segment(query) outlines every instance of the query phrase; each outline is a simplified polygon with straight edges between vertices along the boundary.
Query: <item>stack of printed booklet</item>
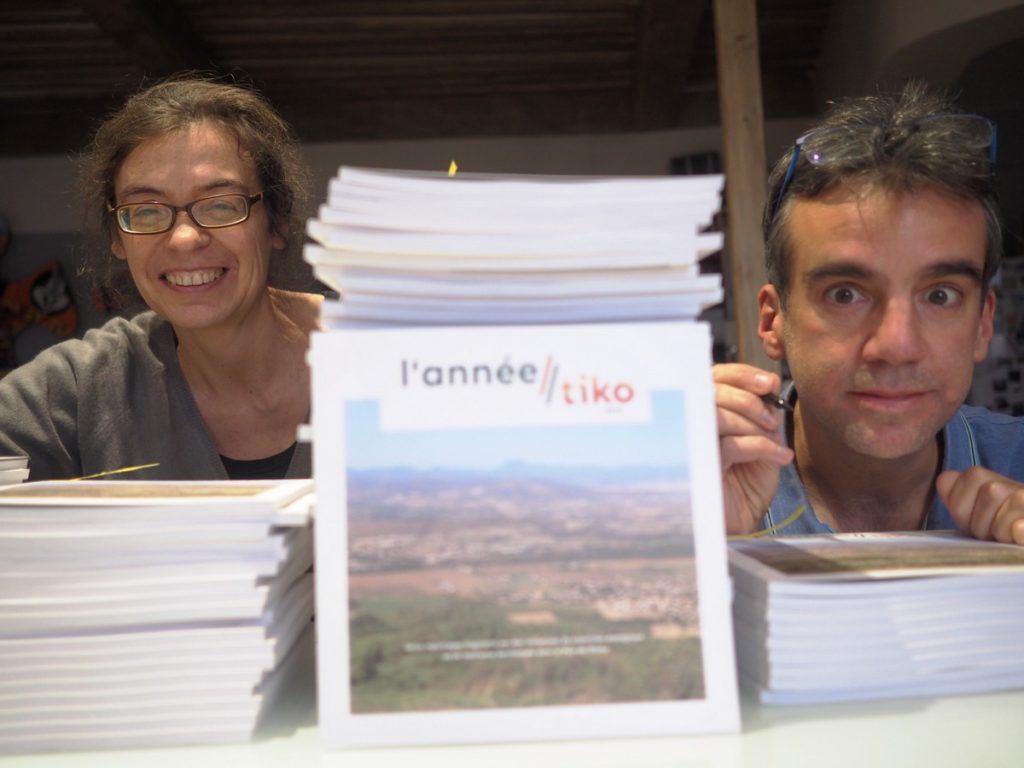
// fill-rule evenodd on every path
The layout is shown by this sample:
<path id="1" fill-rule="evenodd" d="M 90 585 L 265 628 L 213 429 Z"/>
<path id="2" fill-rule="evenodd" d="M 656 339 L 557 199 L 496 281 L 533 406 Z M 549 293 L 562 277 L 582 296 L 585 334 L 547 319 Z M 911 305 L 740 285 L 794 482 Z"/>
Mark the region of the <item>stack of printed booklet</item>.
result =
<path id="1" fill-rule="evenodd" d="M 0 456 L 0 487 L 24 482 L 28 477 L 29 473 L 28 466 L 27 457 L 19 456 Z"/>
<path id="2" fill-rule="evenodd" d="M 701 274 L 700 259 L 721 247 L 721 233 L 711 231 L 720 203 L 722 177 L 592 178 L 424 174 L 341 169 L 317 218 L 309 222 L 306 258 L 341 298 L 324 304 L 323 327 L 312 340 L 314 473 L 317 501 L 318 701 L 322 736 L 328 746 L 563 739 L 736 730 L 738 710 L 711 372 L 711 333 L 696 316 L 723 296 L 720 274 Z"/>
<path id="3" fill-rule="evenodd" d="M 0 753 L 244 741 L 250 738 L 261 716 L 303 659 L 311 660 L 313 599 L 312 578 L 311 480 L 202 482 L 72 481 L 27 483 L 0 489 Z"/>
<path id="4" fill-rule="evenodd" d="M 1024 656 L 1020 653 L 1024 625 L 1024 547 L 979 541 L 953 532 L 922 532 L 902 534 L 845 534 L 745 540 L 730 543 L 730 560 L 735 583 L 734 617 L 739 668 L 743 681 L 754 689 L 764 703 L 792 704 L 982 692 L 1024 687 Z"/>
<path id="5" fill-rule="evenodd" d="M 323 317 L 333 325 L 342 322 L 380 322 L 424 325 L 595 322 L 621 320 L 694 319 L 704 308 L 723 300 L 720 274 L 700 275 L 699 258 L 721 249 L 721 233 L 707 231 L 720 205 L 721 176 L 627 178 L 503 177 L 464 175 L 396 174 L 344 167 L 330 184 L 328 200 L 307 228 L 315 243 L 304 252 L 320 280 L 341 293 L 343 301 L 326 305 Z"/>

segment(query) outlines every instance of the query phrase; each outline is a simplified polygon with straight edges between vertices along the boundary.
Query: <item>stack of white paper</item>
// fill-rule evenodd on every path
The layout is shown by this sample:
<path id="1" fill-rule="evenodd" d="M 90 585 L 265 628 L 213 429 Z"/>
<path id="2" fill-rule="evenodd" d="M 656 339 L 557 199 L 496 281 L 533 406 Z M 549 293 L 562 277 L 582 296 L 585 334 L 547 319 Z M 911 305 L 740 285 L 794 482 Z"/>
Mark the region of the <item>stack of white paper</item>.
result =
<path id="1" fill-rule="evenodd" d="M 734 624 L 740 677 L 767 703 L 802 703 L 978 692 L 1024 687 L 1024 659 L 1019 652 L 1024 631 L 1024 548 L 974 540 L 952 532 L 896 534 L 847 534 L 746 540 L 730 543 L 730 561 L 734 582 Z"/>
<path id="2" fill-rule="evenodd" d="M 248 740 L 261 716 L 296 665 L 311 657 L 313 605 L 311 499 L 312 480 L 171 482 L 100 481 L 31 483 L 0 490 L 0 752 L 103 748 Z"/>
<path id="3" fill-rule="evenodd" d="M 305 251 L 319 278 L 341 294 L 322 308 L 323 329 L 312 337 L 314 475 L 317 499 L 318 704 L 321 736 L 328 747 L 565 739 L 734 731 L 739 719 L 712 383 L 710 328 L 693 320 L 704 307 L 721 300 L 721 276 L 700 273 L 700 257 L 721 247 L 721 234 L 706 233 L 719 207 L 721 176 L 613 179 L 405 174 L 342 168 L 309 232 L 316 242 Z"/>
<path id="4" fill-rule="evenodd" d="M 21 456 L 0 456 L 0 486 L 5 486 L 20 483 L 28 479 L 29 471 L 27 464 L 27 457 Z"/>
<path id="5" fill-rule="evenodd" d="M 428 325 L 599 322 L 645 320 L 691 319 L 723 298 L 720 274 L 700 274 L 699 259 L 722 248 L 721 233 L 706 232 L 720 206 L 721 175 L 636 178 L 414 174 L 342 167 L 330 186 L 328 200 L 307 228 L 314 242 L 304 252 L 320 280 L 340 293 L 342 301 L 326 303 L 323 314 L 326 326 L 390 323 Z"/>

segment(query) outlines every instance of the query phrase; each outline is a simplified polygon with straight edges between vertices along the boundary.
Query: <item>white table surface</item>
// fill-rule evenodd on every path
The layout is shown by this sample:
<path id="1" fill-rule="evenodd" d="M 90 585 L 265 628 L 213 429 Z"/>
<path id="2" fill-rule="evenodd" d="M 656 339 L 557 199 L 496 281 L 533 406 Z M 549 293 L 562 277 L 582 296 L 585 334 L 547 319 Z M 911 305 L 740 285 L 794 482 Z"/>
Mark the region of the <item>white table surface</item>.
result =
<path id="1" fill-rule="evenodd" d="M 413 748 L 408 747 L 326 751 L 320 746 L 312 681 L 310 676 L 298 682 L 277 710 L 272 724 L 260 731 L 252 743 L 222 746 L 0 756 L 2 768 L 81 768 L 86 765 L 107 768 L 302 768 L 309 766 L 348 768 L 577 768 L 641 768 L 747 766 L 791 768 L 899 767 L 916 768 L 1022 768 L 1024 764 L 1024 691 L 941 698 L 925 698 L 793 707 L 767 706 L 743 700 L 742 733 L 723 735 Z"/>

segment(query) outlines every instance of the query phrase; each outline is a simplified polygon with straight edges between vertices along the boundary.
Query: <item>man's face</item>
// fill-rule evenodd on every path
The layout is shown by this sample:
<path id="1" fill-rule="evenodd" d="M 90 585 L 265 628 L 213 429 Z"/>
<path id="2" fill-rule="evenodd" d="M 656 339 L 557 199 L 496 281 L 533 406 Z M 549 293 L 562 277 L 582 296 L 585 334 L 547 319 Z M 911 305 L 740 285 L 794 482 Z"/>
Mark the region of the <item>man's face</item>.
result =
<path id="1" fill-rule="evenodd" d="M 760 334 L 770 357 L 787 360 L 798 394 L 798 413 L 801 429 L 822 450 L 853 452 L 881 459 L 900 458 L 928 448 L 969 392 L 975 363 L 985 358 L 993 330 L 994 293 L 983 290 L 981 279 L 986 248 L 986 222 L 981 205 L 931 191 L 899 194 L 868 190 L 864 194 L 836 188 L 821 198 L 794 201 L 788 225 L 791 271 L 787 306 L 782 310 L 775 290 L 767 285 L 761 292 Z"/>

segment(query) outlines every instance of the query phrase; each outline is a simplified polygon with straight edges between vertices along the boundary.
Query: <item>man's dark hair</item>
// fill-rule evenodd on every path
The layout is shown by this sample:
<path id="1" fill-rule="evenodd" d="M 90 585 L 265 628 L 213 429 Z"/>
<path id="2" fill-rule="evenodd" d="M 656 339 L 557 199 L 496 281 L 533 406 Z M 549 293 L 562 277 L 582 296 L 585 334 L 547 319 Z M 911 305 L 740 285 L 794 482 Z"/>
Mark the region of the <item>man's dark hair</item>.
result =
<path id="1" fill-rule="evenodd" d="M 878 189 L 899 193 L 932 190 L 981 205 L 987 222 L 987 244 L 982 283 L 987 287 L 999 266 L 1003 247 L 1002 227 L 990 151 L 995 140 L 994 127 L 983 118 L 958 111 L 947 96 L 918 81 L 911 81 L 897 94 L 851 98 L 835 103 L 820 123 L 804 135 L 795 166 L 791 169 L 794 147 L 781 157 L 770 172 L 763 224 L 767 275 L 784 306 L 789 288 L 789 247 L 787 225 L 793 200 L 818 198 L 840 185 L 856 189 Z"/>
<path id="2" fill-rule="evenodd" d="M 119 306 L 133 309 L 143 303 L 123 261 L 112 256 L 110 243 L 118 234 L 108 205 L 116 204 L 113 181 L 127 156 L 143 142 L 207 122 L 226 130 L 237 140 L 241 155 L 250 157 L 261 185 L 271 227 L 287 243 L 284 250 L 271 255 L 267 284 L 286 289 L 308 288 L 313 284 L 301 257 L 308 193 L 308 171 L 302 160 L 298 142 L 291 129 L 263 96 L 247 86 L 190 74 L 163 81 L 139 91 L 101 125 L 80 160 L 80 188 L 83 202 L 85 247 L 83 271 L 91 274 L 95 285 Z"/>

